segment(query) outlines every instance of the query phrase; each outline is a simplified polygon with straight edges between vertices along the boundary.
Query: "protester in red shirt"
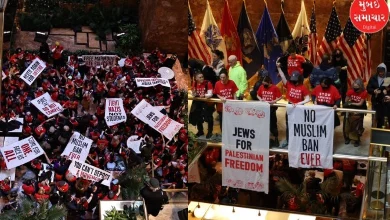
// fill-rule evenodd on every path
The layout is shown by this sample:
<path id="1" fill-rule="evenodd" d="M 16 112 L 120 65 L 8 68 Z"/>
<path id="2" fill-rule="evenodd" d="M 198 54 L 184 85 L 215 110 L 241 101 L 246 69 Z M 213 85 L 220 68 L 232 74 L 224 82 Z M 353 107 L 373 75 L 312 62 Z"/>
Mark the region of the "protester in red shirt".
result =
<path id="1" fill-rule="evenodd" d="M 363 122 L 364 118 L 364 114 L 360 113 L 347 113 L 346 117 L 344 117 L 344 124 L 347 126 L 343 126 L 344 137 L 345 139 L 345 144 L 349 144 L 352 138 L 354 141 L 354 147 L 358 147 L 360 143 L 360 138 L 364 131 Z M 351 89 L 347 92 L 346 97 L 346 108 L 361 109 L 367 109 L 366 101 L 367 97 L 367 92 L 364 87 L 363 81 L 360 79 L 356 79 L 353 83 Z M 354 139 L 356 135 L 358 139 L 356 140 Z M 351 133 L 355 133 L 355 135 L 351 135 Z"/>
<path id="2" fill-rule="evenodd" d="M 198 133 L 195 135 L 198 137 L 204 135 L 203 124 L 205 120 L 208 124 L 208 132 L 205 138 L 211 138 L 213 130 L 213 124 L 214 120 L 212 115 L 214 111 L 214 105 L 206 102 L 198 101 L 194 101 L 191 108 L 195 111 L 191 110 L 190 117 L 190 123 L 197 126 Z M 195 76 L 196 81 L 194 83 L 192 87 L 193 89 L 192 94 L 194 97 L 205 98 L 211 98 L 213 94 L 213 87 L 210 81 L 204 80 L 204 75 L 200 72 Z"/>
<path id="3" fill-rule="evenodd" d="M 120 193 L 120 188 L 121 188 L 119 184 L 118 191 L 115 195 L 115 192 L 112 190 L 109 191 L 107 195 L 102 199 L 105 200 L 117 200 Z"/>
<path id="4" fill-rule="evenodd" d="M 235 81 L 229 80 L 226 69 L 222 69 L 219 74 L 220 81 L 216 82 L 214 90 L 214 94 L 218 96 L 224 103 L 228 99 L 235 99 L 235 94 L 238 90 L 238 88 L 234 82 Z M 222 120 L 223 104 L 221 103 L 217 103 L 217 111 L 219 115 L 219 120 L 221 132 L 222 134 Z"/>
<path id="5" fill-rule="evenodd" d="M 300 75 L 303 75 L 303 69 L 302 64 L 306 62 L 306 60 L 303 56 L 296 54 L 296 48 L 293 46 L 292 46 L 289 52 L 290 52 L 290 54 L 287 59 L 287 66 L 288 76 L 291 77 L 293 72 L 296 71 L 298 71 Z"/>
<path id="6" fill-rule="evenodd" d="M 22 188 L 25 194 L 30 195 L 34 194 L 35 190 L 35 188 L 31 181 L 29 180 L 21 186 L 23 187 Z"/>
<path id="7" fill-rule="evenodd" d="M 316 105 L 322 105 L 330 107 L 333 107 L 335 110 L 339 106 L 341 101 L 341 97 L 339 92 L 336 87 L 332 85 L 332 81 L 329 77 L 325 77 L 320 80 L 320 84 L 315 87 L 312 92 L 313 98 L 314 101 Z M 340 125 L 340 121 L 336 112 L 334 115 L 335 119 L 334 120 L 334 127 L 336 127 Z"/>
<path id="8" fill-rule="evenodd" d="M 291 76 L 289 81 L 288 82 L 284 74 L 280 67 L 280 63 L 277 63 L 277 68 L 280 75 L 282 79 L 283 84 L 287 87 L 287 92 L 286 96 L 289 104 L 292 104 L 294 108 L 297 105 L 302 105 L 310 101 L 309 91 L 307 89 L 303 84 L 303 77 L 298 71 L 294 71 Z M 288 126 L 288 115 L 286 111 L 286 142 L 283 143 L 282 146 L 284 148 L 288 146 L 289 135 Z"/>
<path id="9" fill-rule="evenodd" d="M 7 196 L 11 189 L 10 184 L 10 180 L 7 178 L 1 181 L 0 182 L 0 197 L 5 196 Z"/>
<path id="10" fill-rule="evenodd" d="M 52 50 L 54 62 L 53 64 L 54 68 L 57 68 L 62 66 L 62 53 L 64 49 L 64 47 L 59 44 L 61 43 L 57 42 L 56 41 L 55 46 Z"/>
<path id="11" fill-rule="evenodd" d="M 282 98 L 281 92 L 280 91 L 278 87 L 272 84 L 272 79 L 267 75 L 268 76 L 264 76 L 262 83 L 257 92 L 257 98 L 261 101 L 262 101 L 266 102 L 270 104 L 274 104 Z M 279 147 L 278 133 L 277 121 L 276 110 L 279 108 L 272 106 L 271 105 L 270 112 L 270 130 L 274 137 L 274 141 L 273 145 L 277 147 Z"/>

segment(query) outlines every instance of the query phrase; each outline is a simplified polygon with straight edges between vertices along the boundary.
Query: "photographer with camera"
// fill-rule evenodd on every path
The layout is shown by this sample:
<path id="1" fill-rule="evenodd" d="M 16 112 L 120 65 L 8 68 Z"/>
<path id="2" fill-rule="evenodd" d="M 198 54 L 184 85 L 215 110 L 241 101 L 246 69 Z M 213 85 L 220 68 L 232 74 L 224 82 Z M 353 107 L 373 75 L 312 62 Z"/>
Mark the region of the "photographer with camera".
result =
<path id="1" fill-rule="evenodd" d="M 166 193 L 160 187 L 159 181 L 155 178 L 151 178 L 149 182 L 145 182 L 145 186 L 140 192 L 141 196 L 143 197 L 145 201 L 145 205 L 148 213 L 149 214 L 155 217 L 159 214 L 160 210 L 162 210 L 165 203 L 166 205 L 168 201 L 168 197 Z"/>

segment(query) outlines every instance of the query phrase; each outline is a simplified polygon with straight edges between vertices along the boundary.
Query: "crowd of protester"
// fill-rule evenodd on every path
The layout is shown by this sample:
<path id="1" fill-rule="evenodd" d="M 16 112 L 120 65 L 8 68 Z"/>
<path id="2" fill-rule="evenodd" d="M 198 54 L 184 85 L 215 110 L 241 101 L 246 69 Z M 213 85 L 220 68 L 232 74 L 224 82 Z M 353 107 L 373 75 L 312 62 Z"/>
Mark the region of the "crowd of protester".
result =
<path id="1" fill-rule="evenodd" d="M 30 53 L 19 48 L 13 53 L 9 53 L 4 57 L 3 70 L 6 76 L 2 83 L 1 106 L 1 120 L 8 121 L 18 118 L 24 119 L 20 140 L 33 135 L 45 151 L 44 155 L 26 164 L 28 170 L 20 180 L 12 181 L 8 178 L 0 180 L 0 194 L 6 203 L 15 201 L 22 194 L 37 202 L 49 201 L 51 205 L 64 204 L 69 209 L 69 213 L 80 217 L 95 211 L 95 216 L 99 214 L 97 210 L 99 200 L 115 200 L 120 198 L 120 185 L 117 177 L 112 180 L 110 187 L 75 176 L 67 170 L 72 161 L 61 155 L 74 131 L 94 140 L 86 162 L 106 171 L 117 171 L 123 175 L 128 168 L 144 164 L 154 168 L 148 170 L 151 176 L 152 169 L 155 177 L 161 182 L 179 188 L 185 188 L 187 181 L 187 131 L 184 126 L 173 139 L 169 140 L 130 113 L 140 101 L 145 100 L 154 106 L 164 106 L 161 112 L 177 122 L 184 124 L 186 111 L 183 94 L 178 89 L 175 78 L 169 80 L 171 88 L 159 85 L 151 87 L 136 87 L 135 78 L 153 78 L 160 77 L 158 69 L 164 66 L 172 68 L 177 56 L 168 56 L 157 49 L 148 55 L 127 56 L 122 67 L 118 65 L 119 57 L 114 65 L 87 66 L 84 60 L 74 55 L 68 58 L 62 55 L 64 48 L 57 42 L 51 50 L 46 43 L 42 43 L 39 53 Z M 109 127 L 104 119 L 105 112 L 105 98 L 122 98 L 128 121 Z M 51 98 L 63 106 L 64 111 L 48 119 L 30 101 L 46 93 L 50 94 Z M 48 65 L 30 87 L 19 77 L 35 58 L 40 58 Z M 140 146 L 140 154 L 127 147 L 126 140 L 134 135 L 143 140 Z M 0 171 L 7 169 L 4 158 L 0 155 Z M 4 210 L 14 208 L 7 205 Z"/>

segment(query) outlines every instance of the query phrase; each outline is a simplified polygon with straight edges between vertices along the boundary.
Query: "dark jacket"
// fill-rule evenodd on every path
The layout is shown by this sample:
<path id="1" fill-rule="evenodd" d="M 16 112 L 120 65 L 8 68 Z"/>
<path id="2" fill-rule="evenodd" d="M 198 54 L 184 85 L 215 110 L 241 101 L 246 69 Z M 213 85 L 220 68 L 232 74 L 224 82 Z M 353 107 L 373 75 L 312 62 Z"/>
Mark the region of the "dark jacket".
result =
<path id="1" fill-rule="evenodd" d="M 161 210 L 163 205 L 167 203 L 168 199 L 167 194 L 163 191 L 160 189 L 155 192 L 154 192 L 147 186 L 140 190 L 141 197 L 142 196 L 144 199 L 148 214 L 150 214 L 155 217 L 158 215 L 160 210 Z"/>
<path id="2" fill-rule="evenodd" d="M 371 96 L 371 101 L 374 108 L 374 110 L 377 105 L 381 104 L 384 97 L 383 92 L 375 96 L 374 91 L 374 90 L 379 89 L 383 91 L 385 88 L 382 86 L 378 84 L 378 74 L 374 74 L 376 75 L 371 76 L 368 82 L 367 87 L 367 91 Z M 384 63 L 380 63 L 377 68 L 381 67 L 385 68 L 385 78 L 387 74 L 387 68 L 385 64 Z"/>

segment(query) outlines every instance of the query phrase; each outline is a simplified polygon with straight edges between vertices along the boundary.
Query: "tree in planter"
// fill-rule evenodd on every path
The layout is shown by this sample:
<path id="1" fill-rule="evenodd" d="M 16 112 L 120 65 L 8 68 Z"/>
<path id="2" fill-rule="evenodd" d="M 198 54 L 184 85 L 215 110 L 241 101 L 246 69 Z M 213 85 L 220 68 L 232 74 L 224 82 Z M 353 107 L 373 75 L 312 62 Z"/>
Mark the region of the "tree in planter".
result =
<path id="1" fill-rule="evenodd" d="M 117 211 L 115 207 L 112 207 L 112 210 L 108 211 L 107 210 L 105 216 L 104 214 L 104 219 L 107 220 L 127 220 L 127 215 L 122 211 Z"/>
<path id="2" fill-rule="evenodd" d="M 276 186 L 281 193 L 282 193 L 281 198 L 283 202 L 287 204 L 289 211 L 296 211 L 312 213 L 317 214 L 326 214 L 326 206 L 324 203 L 324 199 L 337 200 L 338 198 L 338 186 L 339 180 L 337 176 L 333 176 L 328 178 L 321 183 L 321 190 L 317 194 L 317 200 L 310 200 L 310 195 L 306 191 L 306 186 L 305 182 L 298 186 L 291 183 L 286 179 L 282 177 L 277 183 L 276 181 Z"/>
<path id="3" fill-rule="evenodd" d="M 127 169 L 124 174 L 122 174 L 119 178 L 119 183 L 121 186 L 121 190 L 122 198 L 125 200 L 136 200 L 140 195 L 140 191 L 144 186 L 144 180 L 146 179 L 147 175 L 146 169 L 145 165 L 141 164 L 136 166 L 128 168 Z"/>
<path id="4" fill-rule="evenodd" d="M 117 50 L 122 53 L 129 55 L 138 55 L 141 51 L 142 53 L 141 42 L 141 34 L 139 28 L 136 24 L 126 24 L 120 28 L 123 33 L 125 33 L 117 42 Z"/>
<path id="5" fill-rule="evenodd" d="M 62 218 L 66 216 L 67 212 L 66 208 L 62 206 L 53 206 L 49 208 L 48 202 L 43 203 L 38 205 L 29 199 L 24 196 L 19 203 L 19 207 L 15 210 L 10 210 L 6 211 L 0 215 L 0 219 L 5 220 L 49 220 L 58 219 Z"/>

